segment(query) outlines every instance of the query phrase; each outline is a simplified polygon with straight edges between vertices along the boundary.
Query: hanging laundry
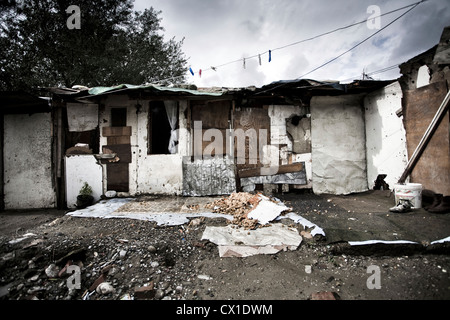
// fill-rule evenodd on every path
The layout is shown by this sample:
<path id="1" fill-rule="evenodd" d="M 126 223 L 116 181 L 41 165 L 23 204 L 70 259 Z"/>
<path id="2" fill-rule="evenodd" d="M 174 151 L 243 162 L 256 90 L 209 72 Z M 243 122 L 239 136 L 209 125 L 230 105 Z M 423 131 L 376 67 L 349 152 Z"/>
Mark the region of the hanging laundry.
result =
<path id="1" fill-rule="evenodd" d="M 271 50 L 269 50 L 269 62 L 271 62 Z"/>
<path id="2" fill-rule="evenodd" d="M 243 68 L 246 69 L 246 61 L 244 57 L 243 60 Z"/>
<path id="3" fill-rule="evenodd" d="M 217 68 L 212 66 L 210 68 L 214 71 L 218 71 L 215 69 Z"/>
<path id="4" fill-rule="evenodd" d="M 260 67 L 262 65 L 261 60 L 261 56 L 262 55 L 258 54 L 259 63 Z"/>
<path id="5" fill-rule="evenodd" d="M 202 69 L 199 69 L 199 77 L 201 78 L 202 73 Z"/>
<path id="6" fill-rule="evenodd" d="M 192 75 L 193 77 L 194 75 L 194 73 L 191 67 L 190 66 L 189 70 Z"/>

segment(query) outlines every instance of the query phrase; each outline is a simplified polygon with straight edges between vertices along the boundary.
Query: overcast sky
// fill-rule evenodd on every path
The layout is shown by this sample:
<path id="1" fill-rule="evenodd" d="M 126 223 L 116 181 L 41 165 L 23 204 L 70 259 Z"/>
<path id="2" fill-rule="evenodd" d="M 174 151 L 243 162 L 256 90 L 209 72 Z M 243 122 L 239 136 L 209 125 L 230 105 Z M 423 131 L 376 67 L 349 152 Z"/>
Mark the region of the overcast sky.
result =
<path id="1" fill-rule="evenodd" d="M 444 27 L 450 25 L 450 0 L 429 0 L 420 4 L 410 12 L 383 30 L 386 26 L 411 7 L 381 17 L 378 30 L 376 23 L 364 23 L 309 41 L 279 49 L 278 48 L 367 19 L 377 14 L 375 4 L 382 14 L 415 3 L 420 0 L 342 0 L 336 1 L 326 0 L 141 0 L 135 0 L 135 10 L 144 10 L 147 6 L 162 11 L 160 16 L 166 38 L 184 39 L 183 50 L 194 73 L 186 72 L 188 81 L 198 86 L 241 87 L 254 85 L 258 87 L 280 80 L 292 80 L 300 77 L 319 80 L 337 80 L 346 82 L 350 79 L 360 79 L 363 70 L 369 73 L 406 61 L 438 43 Z M 309 72 L 348 50 L 377 31 L 380 32 L 350 52 L 314 72 Z M 399 76 L 398 67 L 391 71 L 372 75 L 374 79 L 393 79 Z M 261 53 L 261 66 L 258 58 L 246 59 L 244 68 L 243 58 L 250 57 Z M 269 63 L 268 50 L 273 50 Z M 216 72 L 210 68 L 216 66 Z"/>

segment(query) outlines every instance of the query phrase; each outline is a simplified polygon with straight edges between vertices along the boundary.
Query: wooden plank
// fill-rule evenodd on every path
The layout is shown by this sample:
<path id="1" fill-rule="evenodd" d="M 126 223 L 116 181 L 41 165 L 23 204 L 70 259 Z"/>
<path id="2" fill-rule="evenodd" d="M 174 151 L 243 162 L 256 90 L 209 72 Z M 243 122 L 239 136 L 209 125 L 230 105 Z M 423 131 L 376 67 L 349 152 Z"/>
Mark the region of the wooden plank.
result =
<path id="1" fill-rule="evenodd" d="M 447 111 L 445 115 L 445 120 L 440 123 L 427 145 L 414 167 L 410 175 L 411 182 L 421 183 L 424 189 L 430 189 L 437 193 L 450 194 L 450 155 L 449 130 L 449 112 Z M 408 154 L 412 156 L 437 112 L 447 93 L 446 81 L 441 81 L 413 90 L 408 90 L 404 92 L 403 97 L 404 122 L 406 134 L 407 146 Z"/>
<path id="2" fill-rule="evenodd" d="M 213 147 L 218 146 L 219 141 L 216 143 L 214 139 L 217 137 L 211 137 L 211 141 L 207 141 L 203 140 L 204 139 L 204 135 L 207 130 L 203 129 L 202 131 L 202 146 L 201 150 L 199 149 L 197 145 L 194 149 L 194 156 L 214 156 L 217 154 L 223 155 L 226 154 L 226 140 L 227 138 L 225 129 L 219 130 L 221 132 L 222 138 L 222 152 L 217 152 L 220 151 L 215 149 L 211 150 Z M 205 148 L 209 148 L 206 151 L 208 151 L 206 155 L 205 152 Z"/>
<path id="3" fill-rule="evenodd" d="M 244 168 L 251 164 L 261 165 L 259 148 L 261 148 L 261 144 L 270 144 L 270 118 L 267 110 L 260 108 L 243 108 L 239 111 L 235 111 L 233 118 L 234 124 L 234 130 L 242 129 L 245 132 L 251 133 L 254 129 L 257 139 L 257 143 L 253 142 L 249 144 L 249 138 L 246 137 L 244 158 L 240 157 L 237 160 L 237 166 L 239 170 Z M 243 148 L 235 138 L 234 148 L 235 146 L 234 155 L 236 158 L 239 156 L 238 149 Z M 260 141 L 260 130 L 266 130 L 267 134 L 264 141 Z M 240 150 L 242 154 L 242 150 Z"/>
<path id="4" fill-rule="evenodd" d="M 104 150 L 104 149 L 108 149 L 112 151 L 112 153 L 116 153 L 119 158 L 121 163 L 127 163 L 125 164 L 131 163 L 132 158 L 131 151 L 131 145 L 129 144 L 122 144 L 120 145 L 109 145 L 103 146 L 103 153 L 109 153 Z M 103 160 L 101 160 L 106 162 L 104 163 L 110 162 L 107 160 Z"/>
<path id="5" fill-rule="evenodd" d="M 293 164 L 280 165 L 276 174 L 282 174 L 287 173 L 298 172 L 303 170 L 303 163 L 291 163 Z M 252 168 L 254 169 L 239 170 L 238 172 L 239 178 L 252 177 L 257 176 L 261 176 L 261 168 Z"/>
<path id="6" fill-rule="evenodd" d="M 107 139 L 107 144 L 110 145 L 126 144 L 130 144 L 131 140 L 130 136 L 108 136 Z"/>
<path id="7" fill-rule="evenodd" d="M 230 101 L 218 101 L 209 103 L 196 105 L 192 105 L 192 121 L 202 121 L 202 129 L 208 129 L 212 128 L 217 129 L 225 129 L 229 128 L 229 122 Z"/>
<path id="8" fill-rule="evenodd" d="M 131 126 L 126 126 L 128 127 L 103 127 L 102 130 L 102 134 L 104 137 L 119 136 L 131 136 L 132 132 Z"/>
<path id="9" fill-rule="evenodd" d="M 129 174 L 128 163 L 107 163 L 107 190 L 113 190 L 119 192 L 129 192 Z"/>
<path id="10" fill-rule="evenodd" d="M 450 90 L 446 96 L 444 100 L 441 104 L 438 110 L 427 129 L 424 135 L 420 141 L 413 154 L 409 160 L 406 168 L 404 172 L 399 180 L 399 183 L 404 183 L 407 177 L 414 168 L 414 167 L 420 158 L 427 145 L 433 136 L 434 133 L 447 112 L 449 107 L 450 99 Z"/>

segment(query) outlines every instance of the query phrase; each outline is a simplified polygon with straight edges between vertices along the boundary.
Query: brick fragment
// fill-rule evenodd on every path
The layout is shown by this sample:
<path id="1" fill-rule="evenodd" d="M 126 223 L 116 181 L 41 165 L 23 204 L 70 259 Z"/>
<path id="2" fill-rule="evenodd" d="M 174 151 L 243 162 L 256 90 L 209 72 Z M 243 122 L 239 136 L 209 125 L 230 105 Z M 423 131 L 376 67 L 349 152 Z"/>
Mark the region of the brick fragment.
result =
<path id="1" fill-rule="evenodd" d="M 140 287 L 135 289 L 134 294 L 134 298 L 137 300 L 142 300 L 153 299 L 155 296 L 156 290 L 154 289 L 154 285 L 153 281 L 148 284 L 150 285 Z"/>

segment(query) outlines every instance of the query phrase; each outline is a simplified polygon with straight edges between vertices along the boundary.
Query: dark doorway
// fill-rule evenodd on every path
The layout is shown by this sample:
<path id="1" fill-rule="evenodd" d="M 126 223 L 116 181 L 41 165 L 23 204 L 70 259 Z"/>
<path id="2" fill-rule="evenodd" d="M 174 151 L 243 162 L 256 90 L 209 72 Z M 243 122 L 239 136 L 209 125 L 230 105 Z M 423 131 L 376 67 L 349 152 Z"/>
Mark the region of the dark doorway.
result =
<path id="1" fill-rule="evenodd" d="M 171 133 L 171 128 L 166 111 L 165 106 L 163 101 L 150 101 L 149 120 L 149 147 L 148 145 L 149 154 L 170 154 L 168 149 Z"/>
<path id="2" fill-rule="evenodd" d="M 124 127 L 128 124 L 126 124 L 127 120 L 127 108 L 112 108 L 111 111 L 111 127 Z"/>

